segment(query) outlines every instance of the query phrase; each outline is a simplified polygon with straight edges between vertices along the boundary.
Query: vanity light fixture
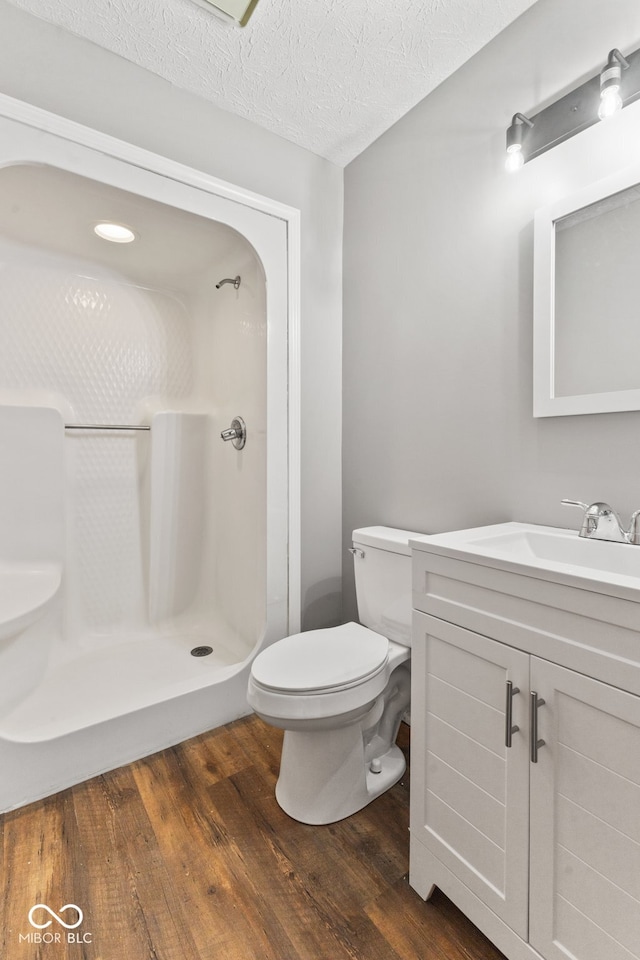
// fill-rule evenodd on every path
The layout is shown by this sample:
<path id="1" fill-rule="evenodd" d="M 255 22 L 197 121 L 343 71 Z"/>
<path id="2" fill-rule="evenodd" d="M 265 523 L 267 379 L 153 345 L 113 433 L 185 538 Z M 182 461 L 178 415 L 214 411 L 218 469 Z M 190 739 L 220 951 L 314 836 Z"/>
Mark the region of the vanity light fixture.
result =
<path id="1" fill-rule="evenodd" d="M 616 48 L 610 52 L 607 63 L 600 73 L 600 104 L 598 110 L 598 116 L 601 120 L 609 118 L 622 109 L 623 101 L 620 93 L 622 70 L 629 68 L 629 62 Z"/>
<path id="2" fill-rule="evenodd" d="M 606 64 L 599 73 L 549 106 L 528 117 L 516 112 L 507 131 L 506 147 L 507 151 L 506 168 L 511 171 L 519 169 L 525 163 L 601 120 L 611 117 L 625 106 L 640 98 L 640 49 L 624 56 L 617 48 L 609 52 Z"/>
<path id="3" fill-rule="evenodd" d="M 506 169 L 512 172 L 521 168 L 524 163 L 524 156 L 522 150 L 523 137 L 526 131 L 534 126 L 533 122 L 521 113 L 517 113 L 512 117 L 512 122 L 507 131 L 507 145 L 506 149 L 507 155 L 505 165 Z"/>
<path id="4" fill-rule="evenodd" d="M 193 0 L 193 2 L 209 11 L 221 19 L 244 27 L 248 21 L 259 0 Z"/>
<path id="5" fill-rule="evenodd" d="M 130 243 L 136 239 L 136 235 L 131 228 L 123 224 L 112 222 L 104 221 L 95 224 L 93 229 L 95 234 L 102 239 L 116 243 Z"/>

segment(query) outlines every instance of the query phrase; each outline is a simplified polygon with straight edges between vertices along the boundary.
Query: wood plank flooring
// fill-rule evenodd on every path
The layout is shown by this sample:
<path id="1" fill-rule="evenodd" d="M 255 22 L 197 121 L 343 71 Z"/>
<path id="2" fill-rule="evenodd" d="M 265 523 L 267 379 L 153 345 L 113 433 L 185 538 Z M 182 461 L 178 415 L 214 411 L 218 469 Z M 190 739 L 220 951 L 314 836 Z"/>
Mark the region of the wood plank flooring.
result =
<path id="1" fill-rule="evenodd" d="M 282 812 L 274 798 L 282 734 L 250 716 L 0 818 L 0 865 L 2 889 L 1 960 L 418 960 L 503 960 L 502 955 L 439 892 L 426 904 L 408 885 L 408 777 L 359 813 L 337 824 L 318 828 L 299 824 Z M 52 922 L 40 932 L 45 942 L 37 943 L 27 917 L 34 904 L 45 904 L 73 925 L 78 917 L 69 903 L 81 907 L 85 920 L 69 932 L 40 907 L 32 916 L 37 923 Z M 408 728 L 403 728 L 398 742 L 407 750 Z"/>

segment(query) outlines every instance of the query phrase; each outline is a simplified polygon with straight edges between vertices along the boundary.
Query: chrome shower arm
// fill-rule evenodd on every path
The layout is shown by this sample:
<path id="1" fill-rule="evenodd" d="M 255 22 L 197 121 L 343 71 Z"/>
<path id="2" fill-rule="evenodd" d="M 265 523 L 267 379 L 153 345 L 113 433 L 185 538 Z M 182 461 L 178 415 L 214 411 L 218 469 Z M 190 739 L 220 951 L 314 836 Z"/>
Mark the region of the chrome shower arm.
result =
<path id="1" fill-rule="evenodd" d="M 224 284 L 232 284 L 235 290 L 239 289 L 241 282 L 241 278 L 239 274 L 234 278 L 226 278 L 222 280 L 216 284 L 216 289 L 220 289 Z"/>

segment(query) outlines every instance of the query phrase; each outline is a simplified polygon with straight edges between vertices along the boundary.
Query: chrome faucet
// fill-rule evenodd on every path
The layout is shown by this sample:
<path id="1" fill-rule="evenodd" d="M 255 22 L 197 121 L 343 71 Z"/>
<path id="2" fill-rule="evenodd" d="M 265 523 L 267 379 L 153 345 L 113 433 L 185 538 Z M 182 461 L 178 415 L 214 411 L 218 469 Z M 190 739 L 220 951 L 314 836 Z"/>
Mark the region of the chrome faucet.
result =
<path id="1" fill-rule="evenodd" d="M 628 530 L 624 529 L 617 514 L 606 502 L 595 502 L 590 505 L 580 501 L 563 499 L 562 503 L 566 505 L 578 506 L 584 510 L 582 524 L 578 535 L 584 538 L 632 544 L 640 544 L 640 525 L 638 521 L 640 510 L 636 510 L 631 517 Z"/>

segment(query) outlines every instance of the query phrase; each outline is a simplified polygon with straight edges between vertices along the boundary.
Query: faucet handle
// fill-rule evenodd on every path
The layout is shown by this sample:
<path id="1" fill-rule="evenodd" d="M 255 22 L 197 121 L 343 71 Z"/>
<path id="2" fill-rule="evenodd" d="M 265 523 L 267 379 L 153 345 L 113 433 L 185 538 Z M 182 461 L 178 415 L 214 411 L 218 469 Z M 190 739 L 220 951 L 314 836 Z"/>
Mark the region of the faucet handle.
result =
<path id="1" fill-rule="evenodd" d="M 638 522 L 640 515 L 640 508 L 631 515 L 629 527 L 627 534 L 628 542 L 632 544 L 640 544 L 640 523 Z"/>
<path id="2" fill-rule="evenodd" d="M 606 540 L 616 542 L 629 542 L 627 533 L 622 528 L 618 515 L 608 503 L 598 501 L 588 505 L 580 501 L 562 500 L 563 504 L 579 506 L 584 510 L 583 518 L 579 536 L 591 539 Z"/>
<path id="3" fill-rule="evenodd" d="M 568 505 L 577 506 L 584 510 L 588 510 L 590 505 L 581 501 L 574 500 L 568 499 L 564 499 L 560 502 L 564 505 Z"/>
<path id="4" fill-rule="evenodd" d="M 597 517 L 593 516 L 592 505 L 579 501 L 568 499 L 564 499 L 560 502 L 564 505 L 576 506 L 584 510 L 583 515 L 582 524 L 579 533 L 579 537 L 591 537 L 596 530 L 598 522 Z"/>

